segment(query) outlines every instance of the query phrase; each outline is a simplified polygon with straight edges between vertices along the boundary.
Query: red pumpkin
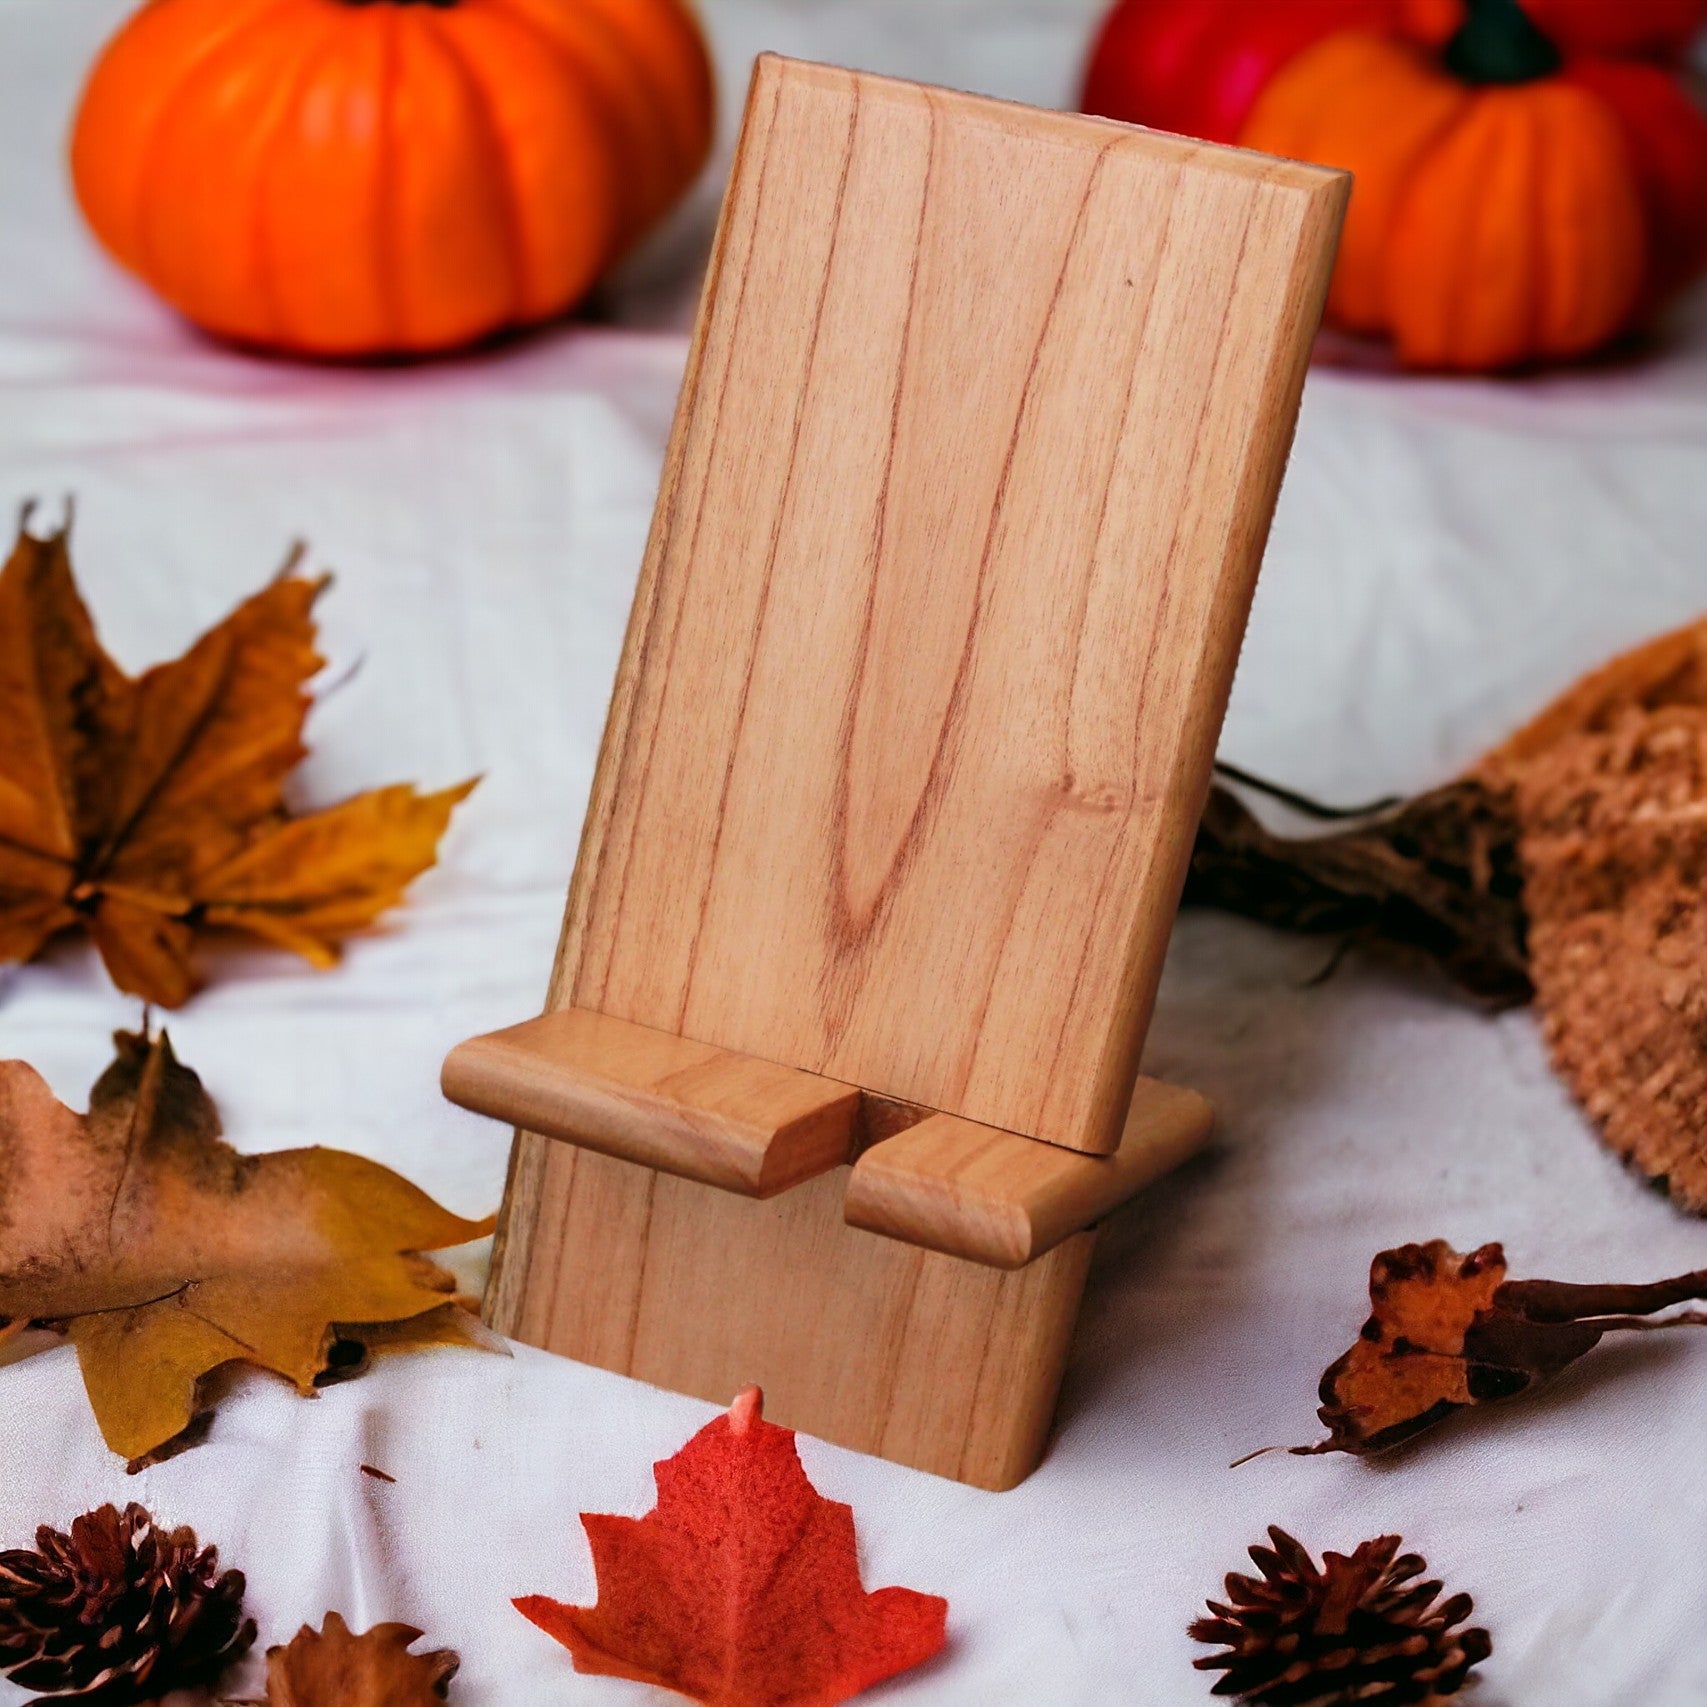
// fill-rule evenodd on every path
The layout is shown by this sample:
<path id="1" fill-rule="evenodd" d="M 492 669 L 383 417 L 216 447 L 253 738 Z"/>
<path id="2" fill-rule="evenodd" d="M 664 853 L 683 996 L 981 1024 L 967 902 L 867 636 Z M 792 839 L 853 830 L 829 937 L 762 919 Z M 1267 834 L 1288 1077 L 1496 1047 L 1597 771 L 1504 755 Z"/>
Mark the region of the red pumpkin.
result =
<path id="1" fill-rule="evenodd" d="M 1326 35 L 1350 29 L 1402 35 L 1432 45 L 1444 44 L 1464 24 L 1466 0 L 1119 0 L 1103 21 L 1087 67 L 1081 105 L 1087 112 L 1219 142 L 1235 142 L 1257 94 L 1283 65 Z M 1707 23 L 1707 0 L 1523 0 L 1525 10 L 1566 56 L 1678 58 Z"/>
<path id="2" fill-rule="evenodd" d="M 1112 58 L 1099 48 L 1099 110 L 1202 135 L 1350 169 L 1356 180 L 1328 306 L 1331 323 L 1392 337 L 1403 360 L 1419 366 L 1488 369 L 1580 355 L 1617 337 L 1707 265 L 1707 121 L 1676 77 L 1652 62 L 1563 56 L 1533 23 L 1534 0 L 1321 0 L 1321 9 L 1252 3 L 1217 20 L 1291 18 L 1290 36 L 1269 23 L 1255 33 L 1252 57 L 1241 61 L 1236 43 L 1203 35 L 1204 0 L 1124 0 L 1103 36 L 1137 49 L 1139 73 L 1116 100 Z M 1168 19 L 1191 51 L 1176 60 L 1199 73 L 1156 91 Z M 1676 0 L 1626 0 L 1631 14 L 1645 14 L 1643 41 L 1679 17 Z M 1385 11 L 1387 25 L 1318 28 L 1332 4 Z M 1461 21 L 1447 41 L 1433 44 L 1447 4 Z M 1269 68 L 1253 93 L 1251 66 Z"/>
<path id="3" fill-rule="evenodd" d="M 1214 141 L 1234 142 L 1256 97 L 1280 67 L 1324 35 L 1347 29 L 1387 30 L 1399 24 L 1404 0 L 1135 0 L 1121 0 L 1106 17 L 1090 58 L 1081 105 L 1086 112 Z"/>
<path id="4" fill-rule="evenodd" d="M 1645 307 L 1656 304 L 1707 269 L 1707 118 L 1674 76 L 1656 66 L 1632 61 L 1585 59 L 1565 67 L 1562 78 L 1594 95 L 1617 118 L 1632 166 L 1644 211 L 1648 264 L 1642 299 Z"/>
<path id="5" fill-rule="evenodd" d="M 91 72 L 70 148 L 74 181 L 85 216 L 109 252 L 191 319 L 225 337 L 288 351 L 339 356 L 436 351 L 563 313 L 688 185 L 708 154 L 712 121 L 711 73 L 701 33 L 680 0 L 148 0 L 111 41 Z"/>

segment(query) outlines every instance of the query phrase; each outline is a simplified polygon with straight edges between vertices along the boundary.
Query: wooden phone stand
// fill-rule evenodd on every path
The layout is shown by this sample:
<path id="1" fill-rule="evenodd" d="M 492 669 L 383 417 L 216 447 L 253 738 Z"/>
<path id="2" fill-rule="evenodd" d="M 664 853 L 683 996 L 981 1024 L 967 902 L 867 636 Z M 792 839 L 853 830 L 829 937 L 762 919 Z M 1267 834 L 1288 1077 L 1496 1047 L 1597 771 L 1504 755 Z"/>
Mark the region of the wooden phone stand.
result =
<path id="1" fill-rule="evenodd" d="M 772 1418 L 835 1442 L 988 1488 L 1013 1486 L 1041 1457 L 1099 1219 L 1202 1142 L 1212 1119 L 1202 1098 L 1138 1076 L 1139 1058 L 1326 288 L 1349 181 L 1344 175 L 1132 128 L 768 57 L 759 62 L 693 344 L 583 836 L 546 1017 L 460 1046 L 443 1071 L 448 1097 L 519 1126 L 486 1314 L 504 1334 L 717 1403 L 758 1382 Z"/>

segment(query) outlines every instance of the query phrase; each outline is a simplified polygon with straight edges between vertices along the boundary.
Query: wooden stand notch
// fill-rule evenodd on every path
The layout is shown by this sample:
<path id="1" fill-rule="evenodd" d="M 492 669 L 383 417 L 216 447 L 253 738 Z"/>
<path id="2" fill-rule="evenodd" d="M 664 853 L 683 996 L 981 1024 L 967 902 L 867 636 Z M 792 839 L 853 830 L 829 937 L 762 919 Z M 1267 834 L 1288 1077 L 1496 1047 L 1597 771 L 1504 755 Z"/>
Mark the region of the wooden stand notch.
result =
<path id="1" fill-rule="evenodd" d="M 447 1095 L 519 1126 L 487 1317 L 512 1336 L 719 1403 L 756 1381 L 777 1421 L 987 1488 L 1012 1486 L 1041 1456 L 1099 1218 L 1204 1140 L 1211 1116 L 1196 1095 L 1137 1077 L 1138 1060 L 1321 307 L 1349 182 L 1343 174 L 859 74 L 761 59 L 699 318 L 544 1018 L 461 1046 L 445 1065 Z"/>

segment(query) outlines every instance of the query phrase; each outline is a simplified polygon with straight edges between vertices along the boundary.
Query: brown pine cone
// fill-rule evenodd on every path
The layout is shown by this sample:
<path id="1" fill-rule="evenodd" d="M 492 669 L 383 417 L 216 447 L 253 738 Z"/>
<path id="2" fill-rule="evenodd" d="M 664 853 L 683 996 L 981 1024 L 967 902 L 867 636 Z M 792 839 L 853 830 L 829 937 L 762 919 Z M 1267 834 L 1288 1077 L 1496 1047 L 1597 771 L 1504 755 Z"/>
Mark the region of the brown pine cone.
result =
<path id="1" fill-rule="evenodd" d="M 236 1569 L 217 1575 L 217 1548 L 200 1549 L 192 1528 L 162 1531 L 142 1506 L 132 1503 L 120 1514 L 111 1504 L 74 1520 L 69 1535 L 41 1526 L 35 1550 L 0 1551 L 0 1669 L 15 1683 L 52 1701 L 71 1701 L 101 1707 L 152 1701 L 175 1689 L 211 1682 L 248 1649 L 257 1634 L 254 1621 L 243 1617 L 244 1576 Z"/>
<path id="2" fill-rule="evenodd" d="M 1389 1536 L 1363 1543 L 1350 1557 L 1328 1552 L 1320 1570 L 1300 1543 L 1276 1527 L 1269 1528 L 1273 1547 L 1251 1546 L 1261 1579 L 1229 1573 L 1225 1585 L 1230 1605 L 1208 1602 L 1212 1616 L 1192 1623 L 1189 1634 L 1201 1642 L 1225 1644 L 1227 1651 L 1195 1660 L 1196 1668 L 1225 1672 L 1212 1691 L 1264 1707 L 1351 1707 L 1352 1703 L 1392 1707 L 1423 1707 L 1459 1692 L 1469 1671 L 1492 1651 L 1485 1629 L 1455 1629 L 1472 1611 L 1471 1597 L 1459 1594 L 1436 1606 L 1440 1582 L 1414 1582 L 1427 1567 L 1417 1554 L 1398 1555 L 1400 1537 Z"/>

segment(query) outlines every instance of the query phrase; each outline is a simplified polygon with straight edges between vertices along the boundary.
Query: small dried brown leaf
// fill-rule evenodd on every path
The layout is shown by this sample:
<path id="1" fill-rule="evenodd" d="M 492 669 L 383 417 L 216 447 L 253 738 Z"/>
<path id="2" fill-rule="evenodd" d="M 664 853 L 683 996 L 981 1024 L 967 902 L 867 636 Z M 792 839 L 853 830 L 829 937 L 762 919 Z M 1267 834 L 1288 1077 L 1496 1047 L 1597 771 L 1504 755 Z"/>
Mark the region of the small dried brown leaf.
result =
<path id="1" fill-rule="evenodd" d="M 1320 1383 L 1320 1415 L 1330 1437 L 1300 1454 L 1340 1451 L 1365 1456 L 1406 1442 L 1463 1408 L 1512 1398 L 1532 1389 L 1592 1349 L 1607 1332 L 1699 1324 L 1697 1314 L 1651 1319 L 1655 1313 L 1707 1295 L 1707 1270 L 1649 1284 L 1595 1286 L 1546 1281 L 1509 1281 L 1503 1249 L 1495 1242 L 1465 1256 L 1437 1240 L 1382 1252 L 1373 1260 L 1369 1286 L 1372 1311 L 1355 1344 L 1326 1370 Z"/>
<path id="2" fill-rule="evenodd" d="M 227 1707 L 435 1707 L 447 1698 L 448 1686 L 459 1668 L 459 1655 L 450 1649 L 412 1655 L 408 1650 L 423 1632 L 401 1623 L 384 1624 L 358 1635 L 351 1632 L 341 1615 L 329 1612 L 320 1632 L 305 1625 L 290 1643 L 267 1651 L 267 1694 L 264 1702 L 229 1703 Z"/>

